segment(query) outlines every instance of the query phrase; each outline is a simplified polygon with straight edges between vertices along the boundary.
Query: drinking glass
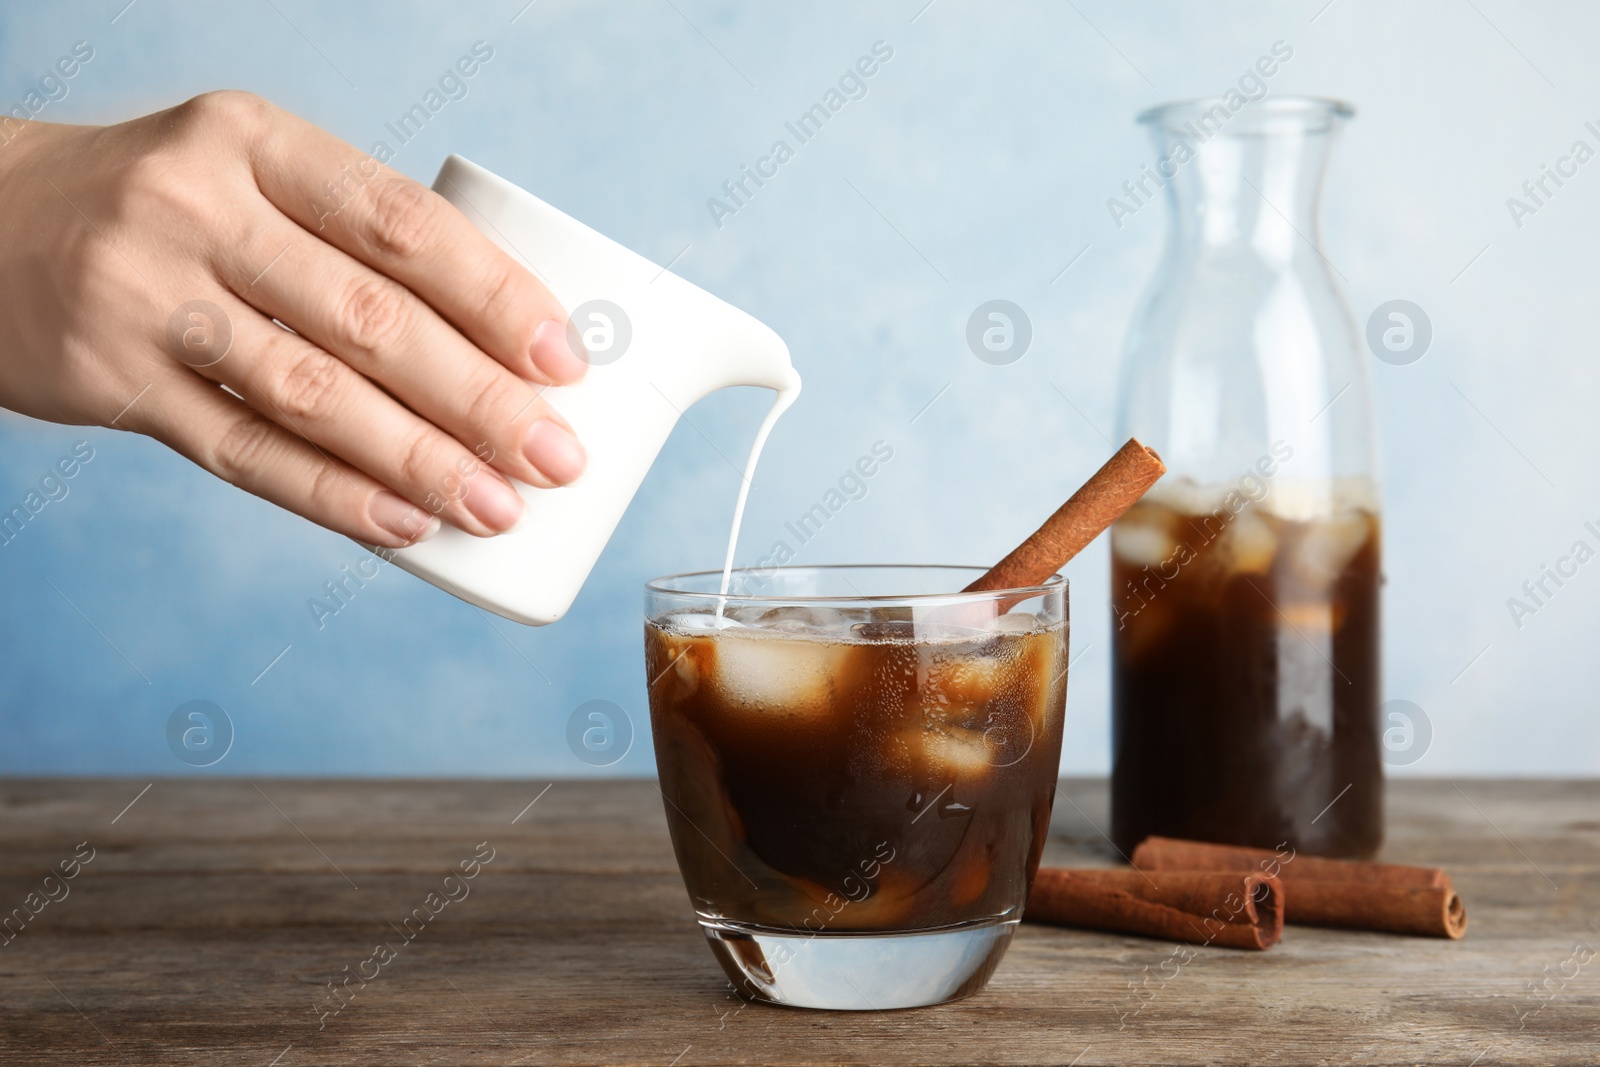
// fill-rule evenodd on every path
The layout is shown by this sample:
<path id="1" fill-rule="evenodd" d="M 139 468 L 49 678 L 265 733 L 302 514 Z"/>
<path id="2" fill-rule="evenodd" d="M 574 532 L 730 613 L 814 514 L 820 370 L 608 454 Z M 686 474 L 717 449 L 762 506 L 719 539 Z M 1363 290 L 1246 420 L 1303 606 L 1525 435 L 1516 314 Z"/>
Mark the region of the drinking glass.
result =
<path id="1" fill-rule="evenodd" d="M 1058 575 L 1040 586 L 976 593 L 956 593 L 982 572 L 980 568 L 909 566 L 821 566 L 736 571 L 725 595 L 720 570 L 660 578 L 646 585 L 646 664 L 657 767 L 671 838 L 689 896 L 715 956 L 739 991 L 755 999 L 795 1006 L 834 1009 L 889 1009 L 940 1003 L 980 990 L 1003 955 L 1018 921 L 1045 841 L 1056 783 L 1067 680 L 1067 586 Z"/>

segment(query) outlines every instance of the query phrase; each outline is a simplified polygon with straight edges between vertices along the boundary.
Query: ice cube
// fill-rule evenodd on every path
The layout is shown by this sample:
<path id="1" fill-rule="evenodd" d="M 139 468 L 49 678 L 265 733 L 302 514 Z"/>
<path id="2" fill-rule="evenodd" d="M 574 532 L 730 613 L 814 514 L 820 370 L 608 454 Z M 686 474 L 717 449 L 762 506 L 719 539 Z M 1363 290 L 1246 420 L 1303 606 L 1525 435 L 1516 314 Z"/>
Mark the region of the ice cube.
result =
<path id="1" fill-rule="evenodd" d="M 948 778 L 972 782 L 986 778 L 993 765 L 993 754 L 983 731 L 953 726 L 937 726 L 933 728 L 914 727 L 902 732 L 900 739 L 916 756 L 925 771 L 937 778 Z"/>
<path id="2" fill-rule="evenodd" d="M 972 651 L 937 653 L 929 665 L 923 690 L 942 707 L 979 705 L 992 698 L 1004 676 L 1007 663 L 1005 659 Z"/>
<path id="3" fill-rule="evenodd" d="M 1357 511 L 1344 513 L 1327 519 L 1315 520 L 1307 525 L 1293 554 L 1293 562 L 1297 577 L 1314 586 L 1327 586 L 1338 579 L 1373 532 L 1367 513 Z"/>
<path id="4" fill-rule="evenodd" d="M 784 605 L 764 610 L 752 623 L 756 627 L 767 630 L 816 636 L 843 636 L 847 634 L 852 620 L 839 610 L 805 605 Z"/>
<path id="5" fill-rule="evenodd" d="M 736 601 L 730 601 L 721 605 L 720 615 L 738 625 L 752 627 L 757 625 L 760 617 L 767 609 L 757 604 L 749 604 Z"/>
<path id="6" fill-rule="evenodd" d="M 686 695 L 694 693 L 698 688 L 703 671 L 703 661 L 706 657 L 706 650 L 689 649 L 673 661 L 672 667 L 678 679 L 683 686 Z"/>
<path id="7" fill-rule="evenodd" d="M 940 734 L 970 732 L 981 736 L 986 714 L 983 706 L 970 704 L 927 702 L 921 708 L 924 734 Z M 936 737 L 924 736 L 923 748 L 940 743 Z"/>
<path id="8" fill-rule="evenodd" d="M 1227 566 L 1235 574 L 1258 574 L 1267 572 L 1271 568 L 1277 549 L 1278 537 L 1271 523 L 1250 507 L 1233 517 L 1226 530 L 1222 546 Z"/>
<path id="9" fill-rule="evenodd" d="M 988 762 L 993 767 L 1011 767 L 1022 761 L 1031 750 L 1038 733 L 1032 710 L 1023 706 L 1013 699 L 1009 698 L 999 703 L 991 703 L 981 734 L 982 741 L 986 749 Z"/>
<path id="10" fill-rule="evenodd" d="M 738 621 L 726 614 L 719 615 L 710 611 L 703 612 L 681 612 L 668 615 L 663 621 L 666 627 L 682 633 L 693 634 L 720 630 L 738 626 Z"/>
<path id="11" fill-rule="evenodd" d="M 1137 505 L 1112 525 L 1112 548 L 1119 558 L 1131 565 L 1155 567 L 1172 557 L 1177 547 L 1171 532 L 1171 512 L 1163 508 Z"/>
<path id="12" fill-rule="evenodd" d="M 671 693 L 675 691 L 678 699 L 692 694 L 697 690 L 701 676 L 700 661 L 708 652 L 704 647 L 704 642 L 682 634 L 667 632 L 662 635 L 663 639 L 660 648 L 663 659 L 653 664 L 652 668 L 655 672 L 650 681 L 650 689 L 654 695 L 657 686 L 666 682 L 666 692 Z"/>
<path id="13" fill-rule="evenodd" d="M 1338 629 L 1347 614 L 1347 606 L 1343 599 L 1335 600 L 1320 600 L 1308 603 L 1281 603 L 1279 607 L 1283 620 L 1296 631 L 1309 639 L 1315 640 L 1319 635 L 1327 635 Z"/>
<path id="14" fill-rule="evenodd" d="M 1039 620 L 1035 614 L 1027 612 L 1012 611 L 994 618 L 989 627 L 997 632 L 1013 632 L 1024 633 L 1031 632 L 1039 628 Z"/>
<path id="15" fill-rule="evenodd" d="M 909 773 L 916 779 L 970 786 L 985 782 L 998 768 L 1012 767 L 1026 758 L 1040 735 L 1028 708 L 1010 698 L 981 705 L 923 706 L 923 725 L 898 729 L 887 737 L 883 756 L 884 764 L 898 775 Z"/>
<path id="16" fill-rule="evenodd" d="M 1054 633 L 1042 633 L 1029 638 L 1026 649 L 1029 684 L 1032 690 L 1033 706 L 1031 710 L 1034 728 L 1041 736 L 1049 729 L 1062 706 L 1056 697 L 1068 666 L 1063 639 Z"/>
<path id="17" fill-rule="evenodd" d="M 834 679 L 854 649 L 845 645 L 809 638 L 731 630 L 718 637 L 713 646 L 713 671 L 718 688 L 734 703 L 746 709 L 776 716 L 818 720 L 829 715 L 834 698 Z"/>
<path id="18" fill-rule="evenodd" d="M 995 617 L 996 605 L 992 600 L 962 599 L 917 608 L 914 612 L 916 637 L 922 641 L 954 641 L 983 636 L 990 632 L 990 627 Z"/>

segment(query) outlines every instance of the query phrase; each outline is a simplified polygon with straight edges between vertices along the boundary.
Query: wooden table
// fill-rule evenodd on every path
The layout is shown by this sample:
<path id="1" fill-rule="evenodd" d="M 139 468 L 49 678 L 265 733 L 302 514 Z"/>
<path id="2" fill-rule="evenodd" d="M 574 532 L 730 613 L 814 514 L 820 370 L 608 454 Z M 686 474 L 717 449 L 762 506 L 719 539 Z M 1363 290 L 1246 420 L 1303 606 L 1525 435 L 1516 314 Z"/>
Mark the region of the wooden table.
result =
<path id="1" fill-rule="evenodd" d="M 50 779 L 0 782 L 0 909 L 22 908 L 28 920 L 0 950 L 0 1064 L 182 1064 L 709 1063 L 1597 1063 L 1600 1053 L 1600 944 L 1600 782 L 1469 781 L 1392 783 L 1389 858 L 1448 867 L 1468 905 L 1472 928 L 1460 943 L 1295 927 L 1267 954 L 1208 949 L 1183 966 L 1170 943 L 1025 924 L 988 990 L 960 1004 L 898 1013 L 817 1013 L 746 1004 L 734 997 L 696 929 L 668 844 L 660 800 L 651 781 L 570 782 L 138 780 Z M 1064 781 L 1046 863 L 1107 864 L 1105 783 Z M 373 976 L 339 1011 L 329 984 L 355 972 Z M 476 878 L 446 882 L 448 870 L 466 861 Z M 385 940 L 400 950 L 378 962 L 373 948 Z"/>

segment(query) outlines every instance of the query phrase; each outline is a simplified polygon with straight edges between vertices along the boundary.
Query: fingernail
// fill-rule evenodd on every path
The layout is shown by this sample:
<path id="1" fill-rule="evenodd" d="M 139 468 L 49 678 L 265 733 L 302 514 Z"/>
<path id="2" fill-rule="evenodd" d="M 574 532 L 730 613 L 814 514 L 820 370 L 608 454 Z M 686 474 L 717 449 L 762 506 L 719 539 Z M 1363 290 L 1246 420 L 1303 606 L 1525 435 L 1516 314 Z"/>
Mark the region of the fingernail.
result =
<path id="1" fill-rule="evenodd" d="M 587 354 L 573 329 L 564 320 L 547 319 L 536 328 L 530 351 L 531 358 L 535 365 L 556 383 L 575 383 L 583 378 L 588 366 Z"/>
<path id="2" fill-rule="evenodd" d="M 465 504 L 468 510 L 477 518 L 496 533 L 506 532 L 514 526 L 523 512 L 523 503 L 519 495 L 511 484 L 498 474 L 485 468 L 469 480 Z"/>
<path id="3" fill-rule="evenodd" d="M 524 436 L 522 446 L 524 454 L 530 463 L 554 482 L 564 485 L 571 482 L 583 473 L 587 465 L 586 451 L 571 431 L 549 418 L 540 418 L 533 423 Z"/>
<path id="4" fill-rule="evenodd" d="M 427 540 L 436 534 L 442 525 L 438 518 L 394 494 L 385 491 L 374 494 L 369 503 L 369 518 L 392 536 L 393 540 L 384 547 L 398 548 Z"/>

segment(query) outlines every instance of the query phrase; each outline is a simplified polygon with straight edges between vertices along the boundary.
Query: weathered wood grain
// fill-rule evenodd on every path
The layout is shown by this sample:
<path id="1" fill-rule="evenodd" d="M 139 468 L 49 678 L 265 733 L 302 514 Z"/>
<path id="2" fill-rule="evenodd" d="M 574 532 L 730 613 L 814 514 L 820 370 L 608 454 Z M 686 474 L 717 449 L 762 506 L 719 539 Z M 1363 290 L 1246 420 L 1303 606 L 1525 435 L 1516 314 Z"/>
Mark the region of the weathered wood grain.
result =
<path id="1" fill-rule="evenodd" d="M 1389 859 L 1448 867 L 1467 903 L 1472 927 L 1462 943 L 1293 927 L 1270 953 L 1207 950 L 1183 964 L 1175 944 L 1025 925 L 988 990 L 960 1004 L 896 1013 L 812 1013 L 745 1004 L 733 996 L 695 928 L 652 782 L 303 781 L 159 780 L 125 812 L 146 781 L 51 780 L 0 782 L 0 914 L 39 890 L 45 874 L 86 840 L 96 851 L 60 901 L 48 904 L 0 951 L 0 1063 L 318 1064 L 1071 1063 L 1411 1064 L 1594 1063 L 1600 1060 L 1600 957 L 1573 956 L 1575 944 L 1600 951 L 1600 782 L 1392 782 Z M 1045 862 L 1110 864 L 1103 781 L 1064 781 Z M 393 928 L 484 841 L 496 851 L 461 901 L 449 904 L 407 943 Z M 328 984 L 356 970 L 382 939 L 404 947 L 335 1016 Z"/>

